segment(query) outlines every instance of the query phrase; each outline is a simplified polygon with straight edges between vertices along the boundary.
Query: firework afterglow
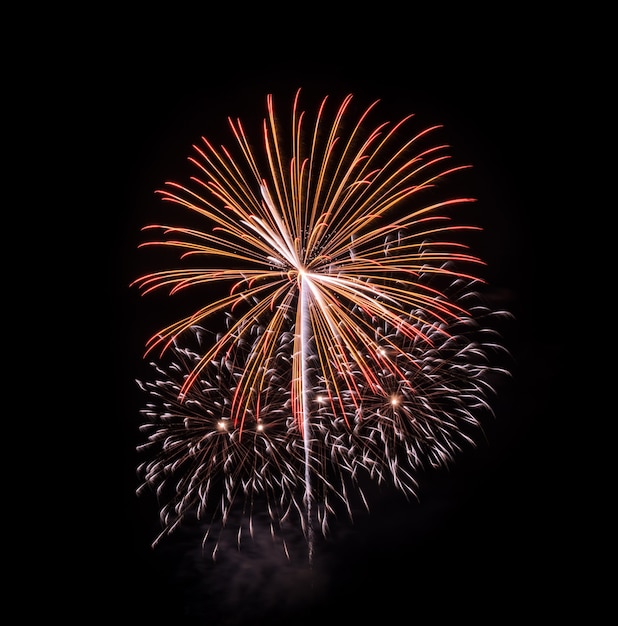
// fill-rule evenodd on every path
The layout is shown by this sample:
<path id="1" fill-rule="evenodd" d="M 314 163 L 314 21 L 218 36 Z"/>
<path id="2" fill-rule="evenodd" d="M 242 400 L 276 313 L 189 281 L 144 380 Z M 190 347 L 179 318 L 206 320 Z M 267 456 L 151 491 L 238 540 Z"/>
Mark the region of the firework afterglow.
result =
<path id="1" fill-rule="evenodd" d="M 389 482 L 405 493 L 415 495 L 418 468 L 448 464 L 463 445 L 473 445 L 482 414 L 491 413 L 492 380 L 502 371 L 491 358 L 502 349 L 492 324 L 496 315 L 482 301 L 477 270 L 484 263 L 468 251 L 467 234 L 480 229 L 461 223 L 452 216 L 474 200 L 470 197 L 438 198 L 442 183 L 468 167 L 451 164 L 447 146 L 431 141 L 439 126 L 410 132 L 412 115 L 394 124 L 369 124 L 377 101 L 354 118 L 350 113 L 352 97 L 348 95 L 330 117 L 325 97 L 312 123 L 301 109 L 297 92 L 288 128 L 277 122 L 272 98 L 268 96 L 259 152 L 239 120 L 229 120 L 234 148 L 216 147 L 203 137 L 190 160 L 198 172 L 185 186 L 171 181 L 159 192 L 164 201 L 195 214 L 204 225 L 198 228 L 153 223 L 143 230 L 156 236 L 142 246 L 164 246 L 179 251 L 179 267 L 145 275 L 133 282 L 144 294 L 163 289 L 173 294 L 192 289 L 199 306 L 152 336 L 146 347 L 156 376 L 149 382 L 139 382 L 150 398 L 143 413 L 148 439 L 143 448 L 153 454 L 141 467 L 145 482 L 168 499 L 161 512 L 166 531 L 172 530 L 186 515 L 220 515 L 224 525 L 234 503 L 263 496 L 275 534 L 282 521 L 297 516 L 306 534 L 311 559 L 315 529 L 326 531 L 330 514 L 342 505 L 351 513 L 351 495 L 365 500 L 358 478 Z"/>

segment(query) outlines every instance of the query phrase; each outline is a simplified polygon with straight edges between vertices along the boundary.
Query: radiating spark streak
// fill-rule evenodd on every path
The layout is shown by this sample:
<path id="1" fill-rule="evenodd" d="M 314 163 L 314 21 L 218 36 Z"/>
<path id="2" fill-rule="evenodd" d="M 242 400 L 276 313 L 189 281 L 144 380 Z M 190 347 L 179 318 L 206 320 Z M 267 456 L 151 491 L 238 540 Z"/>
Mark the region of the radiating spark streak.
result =
<path id="1" fill-rule="evenodd" d="M 176 360 L 167 367 L 157 366 L 157 383 L 139 382 L 152 401 L 144 413 L 150 438 L 144 449 L 159 449 L 159 456 L 141 467 L 146 480 L 163 496 L 177 476 L 170 506 L 162 508 L 162 520 L 170 530 L 194 509 L 199 515 L 219 512 L 224 526 L 237 499 L 265 496 L 274 532 L 296 514 L 308 538 L 311 560 L 315 523 L 325 532 L 328 520 L 341 503 L 351 515 L 350 494 L 354 492 L 368 505 L 358 481 L 362 475 L 380 483 L 388 480 L 405 494 L 415 494 L 418 468 L 448 463 L 463 445 L 474 443 L 469 429 L 480 425 L 476 412 L 490 412 L 491 378 L 509 371 L 493 364 L 490 356 L 501 351 L 499 339 L 482 325 L 495 318 L 478 300 L 476 269 L 485 265 L 459 238 L 480 228 L 454 221 L 454 215 L 476 200 L 466 196 L 437 200 L 436 193 L 444 179 L 466 171 L 469 166 L 452 164 L 447 144 L 428 144 L 439 125 L 407 133 L 412 114 L 394 123 L 369 124 L 379 101 L 375 101 L 351 121 L 352 95 L 345 97 L 328 122 L 328 97 L 322 100 L 312 123 L 300 106 L 300 90 L 294 97 L 289 127 L 279 124 L 271 95 L 261 130 L 262 151 L 257 151 L 239 119 L 227 118 L 235 144 L 217 147 L 203 137 L 190 161 L 199 171 L 186 186 L 170 181 L 158 193 L 164 202 L 194 214 L 204 227 L 152 224 L 142 230 L 154 237 L 139 247 L 175 249 L 182 265 L 200 260 L 201 266 L 175 268 L 145 274 L 132 283 L 145 295 L 166 290 L 171 296 L 188 290 L 205 295 L 194 312 L 164 327 L 146 342 L 146 354 L 172 355 Z M 206 343 L 203 325 L 223 314 L 227 324 Z M 199 341 L 195 351 L 182 347 L 187 337 Z M 213 287 L 223 288 L 223 295 L 209 297 Z"/>

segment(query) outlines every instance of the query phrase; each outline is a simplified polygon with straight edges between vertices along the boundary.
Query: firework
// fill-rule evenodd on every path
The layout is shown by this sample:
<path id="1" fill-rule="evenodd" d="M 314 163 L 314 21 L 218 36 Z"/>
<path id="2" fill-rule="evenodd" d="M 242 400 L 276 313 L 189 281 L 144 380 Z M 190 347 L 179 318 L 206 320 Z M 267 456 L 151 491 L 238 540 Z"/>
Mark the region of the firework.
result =
<path id="1" fill-rule="evenodd" d="M 298 512 L 312 551 L 314 526 L 326 529 L 329 515 L 340 502 L 349 507 L 349 494 L 361 474 L 379 481 L 387 480 L 406 493 L 415 493 L 418 467 L 448 463 L 464 441 L 470 443 L 481 412 L 488 411 L 494 367 L 490 356 L 500 343 L 485 337 L 491 315 L 478 298 L 475 270 L 483 262 L 464 245 L 466 231 L 479 229 L 454 222 L 451 213 L 474 200 L 467 197 L 441 200 L 435 196 L 443 180 L 467 168 L 451 164 L 446 146 L 429 141 L 438 127 L 408 133 L 412 115 L 395 124 L 369 125 L 376 102 L 355 117 L 349 115 L 352 97 L 345 98 L 330 119 L 326 97 L 311 124 L 300 109 L 297 92 L 288 132 L 277 122 L 272 99 L 268 96 L 260 152 L 254 150 L 240 120 L 228 120 L 234 137 L 233 148 L 216 147 L 203 138 L 191 160 L 199 173 L 186 185 L 169 182 L 160 193 L 164 201 L 194 213 L 204 225 L 194 228 L 157 223 L 144 228 L 161 236 L 142 245 L 177 249 L 182 266 L 141 276 L 135 283 L 144 294 L 165 288 L 171 295 L 189 289 L 206 295 L 200 307 L 156 333 L 147 344 L 146 355 L 176 356 L 166 367 L 153 363 L 159 374 L 154 382 L 140 384 L 151 395 L 144 428 L 152 431 L 146 447 L 157 452 L 142 468 L 146 483 L 165 491 L 172 482 L 171 504 L 163 508 L 162 517 L 170 530 L 189 511 L 201 516 L 212 508 L 226 518 L 238 496 L 264 495 L 274 524 Z M 207 322 L 216 323 L 223 315 L 227 321 L 218 333 L 206 333 Z M 212 298 L 214 284 L 223 295 Z M 188 337 L 196 339 L 189 350 Z"/>

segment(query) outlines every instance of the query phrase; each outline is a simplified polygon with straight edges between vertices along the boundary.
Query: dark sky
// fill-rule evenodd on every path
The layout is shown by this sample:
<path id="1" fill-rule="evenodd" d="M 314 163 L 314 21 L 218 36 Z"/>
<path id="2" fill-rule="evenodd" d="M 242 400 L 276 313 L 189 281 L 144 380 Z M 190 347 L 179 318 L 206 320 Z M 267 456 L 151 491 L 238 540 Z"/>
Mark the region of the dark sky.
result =
<path id="1" fill-rule="evenodd" d="M 238 23 L 231 19 L 169 21 L 164 14 L 153 20 L 114 23 L 106 37 L 96 39 L 87 99 L 93 112 L 79 158 L 88 159 L 88 150 L 99 152 L 93 174 L 100 182 L 105 265 L 109 288 L 107 325 L 99 339 L 113 393 L 101 395 L 105 425 L 94 448 L 106 461 L 97 465 L 97 525 L 107 529 L 100 549 L 110 575 L 93 575 L 92 613 L 109 611 L 130 624 L 207 625 L 313 623 L 330 619 L 359 624 L 368 616 L 382 623 L 439 623 L 447 617 L 479 623 L 503 623 L 504 616 L 551 622 L 575 607 L 571 590 L 578 587 L 580 546 L 572 536 L 582 505 L 571 489 L 577 478 L 571 453 L 567 450 L 569 403 L 564 391 L 567 356 L 563 340 L 567 321 L 560 314 L 565 286 L 557 225 L 563 220 L 565 166 L 562 109 L 582 79 L 572 67 L 573 45 L 558 37 L 548 40 L 549 23 L 465 15 L 441 27 L 439 15 L 426 22 L 392 14 L 357 16 L 354 21 L 308 18 L 312 25 L 277 24 L 259 13 Z M 127 285 L 147 267 L 136 247 L 140 229 L 160 207 L 153 191 L 166 180 L 185 176 L 191 145 L 203 134 L 228 138 L 225 117 L 238 115 L 247 126 L 262 119 L 267 92 L 288 103 L 299 86 L 315 101 L 328 94 L 337 99 L 351 92 L 366 105 L 379 98 L 392 118 L 415 112 L 421 124 L 442 123 L 457 155 L 474 165 L 472 180 L 479 194 L 479 217 L 485 230 L 482 253 L 501 305 L 510 308 L 517 319 L 504 337 L 513 356 L 513 378 L 496 400 L 496 419 L 487 426 L 487 439 L 449 471 L 428 475 L 418 503 L 405 503 L 395 494 L 376 495 L 376 507 L 353 525 L 342 522 L 330 544 L 319 547 L 313 576 L 258 545 L 241 555 L 232 547 L 216 566 L 199 556 L 199 529 L 190 525 L 155 550 L 149 544 L 160 528 L 152 501 L 135 497 L 135 426 L 142 401 L 133 379 L 142 372 L 141 354 L 145 340 L 167 319 L 163 310 L 155 312 Z"/>

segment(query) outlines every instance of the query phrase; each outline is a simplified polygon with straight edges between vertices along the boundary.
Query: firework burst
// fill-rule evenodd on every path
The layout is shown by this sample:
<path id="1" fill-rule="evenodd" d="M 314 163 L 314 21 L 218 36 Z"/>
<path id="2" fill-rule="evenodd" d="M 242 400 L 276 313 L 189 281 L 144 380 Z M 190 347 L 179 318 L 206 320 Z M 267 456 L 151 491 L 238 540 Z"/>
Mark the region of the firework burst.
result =
<path id="1" fill-rule="evenodd" d="M 350 123 L 347 116 L 352 97 L 346 97 L 329 120 L 325 98 L 311 124 L 300 109 L 297 92 L 288 133 L 277 123 L 272 98 L 268 97 L 260 152 L 255 151 L 240 121 L 229 120 L 235 148 L 215 147 L 204 138 L 191 159 L 199 174 L 186 185 L 168 182 L 160 194 L 164 200 L 198 215 L 204 226 L 197 228 L 158 224 L 144 228 L 162 236 L 141 245 L 171 247 L 191 266 L 151 273 L 134 281 L 144 294 L 164 288 L 172 294 L 211 285 L 224 286 L 221 297 L 206 297 L 201 307 L 156 333 L 148 342 L 147 355 L 172 353 L 176 357 L 166 367 L 153 362 L 157 380 L 140 384 L 150 395 L 144 428 L 151 431 L 146 447 L 156 453 L 142 468 L 146 483 L 164 492 L 174 482 L 161 516 L 170 530 L 190 511 L 200 517 L 213 508 L 225 519 L 238 496 L 264 495 L 274 526 L 294 513 L 299 516 L 312 552 L 314 527 L 326 529 L 329 516 L 341 502 L 347 506 L 359 475 L 390 482 L 406 493 L 416 493 L 415 473 L 418 467 L 448 463 L 463 443 L 473 443 L 472 430 L 479 425 L 479 414 L 490 411 L 491 377 L 500 370 L 492 364 L 491 354 L 500 349 L 498 338 L 490 335 L 492 313 L 480 302 L 474 268 L 482 264 L 462 242 L 465 232 L 477 228 L 454 223 L 450 213 L 473 200 L 467 197 L 439 200 L 435 194 L 443 180 L 466 167 L 450 164 L 446 146 L 427 142 L 437 127 L 408 134 L 411 115 L 395 124 L 368 125 L 375 102 Z M 224 315 L 227 321 L 219 333 L 206 333 L 206 322 Z"/>

